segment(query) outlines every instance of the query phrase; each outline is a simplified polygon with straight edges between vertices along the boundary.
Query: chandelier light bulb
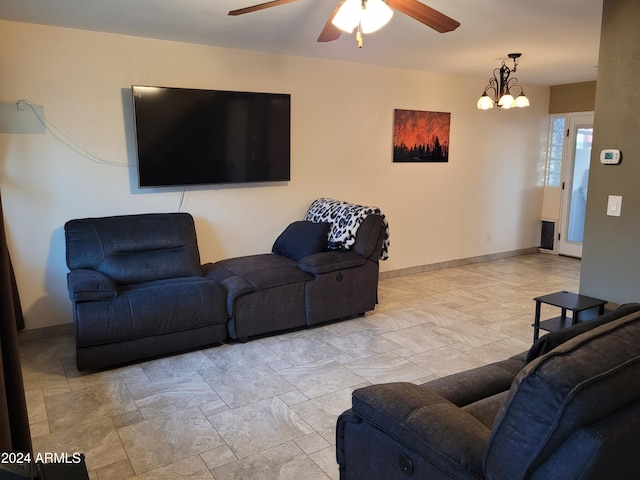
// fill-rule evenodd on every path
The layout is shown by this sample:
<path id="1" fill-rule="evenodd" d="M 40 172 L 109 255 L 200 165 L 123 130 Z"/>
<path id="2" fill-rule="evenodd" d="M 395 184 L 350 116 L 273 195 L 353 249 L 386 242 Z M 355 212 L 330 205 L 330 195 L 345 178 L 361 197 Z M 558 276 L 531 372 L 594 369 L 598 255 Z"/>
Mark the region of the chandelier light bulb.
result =
<path id="1" fill-rule="evenodd" d="M 482 110 L 486 110 L 490 109 L 494 107 L 494 103 L 492 99 L 486 94 L 488 93 L 484 93 L 480 98 L 477 103 L 477 108 Z"/>
<path id="2" fill-rule="evenodd" d="M 512 107 L 515 101 L 514 97 L 511 95 L 507 93 L 507 94 L 503 95 L 498 102 L 498 106 L 502 107 L 504 109 L 508 109 Z"/>
<path id="3" fill-rule="evenodd" d="M 529 100 L 525 95 L 523 91 L 518 97 L 517 96 L 514 103 L 514 107 L 519 107 L 519 108 L 531 106 Z"/>

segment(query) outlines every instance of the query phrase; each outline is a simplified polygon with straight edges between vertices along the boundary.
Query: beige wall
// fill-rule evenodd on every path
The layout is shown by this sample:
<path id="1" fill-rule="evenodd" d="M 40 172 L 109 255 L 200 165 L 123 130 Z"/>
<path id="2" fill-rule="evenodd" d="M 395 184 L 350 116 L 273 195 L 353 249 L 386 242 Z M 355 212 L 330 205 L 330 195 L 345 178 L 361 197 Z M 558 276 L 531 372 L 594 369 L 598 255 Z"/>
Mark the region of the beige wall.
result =
<path id="1" fill-rule="evenodd" d="M 24 97 L 44 107 L 46 119 L 100 159 L 135 165 L 129 88 L 133 84 L 291 93 L 292 97 L 292 178 L 289 183 L 265 186 L 187 188 L 182 210 L 194 214 L 203 263 L 226 257 L 270 251 L 275 237 L 292 221 L 300 219 L 310 202 L 321 195 L 380 207 L 389 219 L 391 230 L 390 259 L 380 265 L 385 272 L 445 261 L 538 246 L 547 127 L 549 88 L 525 85 L 533 107 L 510 111 L 478 111 L 474 105 L 487 79 L 458 77 L 324 60 L 290 57 L 132 37 L 0 21 L 0 103 L 11 104 Z M 141 191 L 136 188 L 135 168 L 97 164 L 75 152 L 49 134 L 0 134 L 0 183 L 10 245 L 28 328 L 71 322 L 71 309 L 67 295 L 63 224 L 72 218 L 145 212 L 177 211 L 182 191 Z M 393 108 L 451 112 L 450 161 L 446 164 L 395 164 L 391 163 Z"/>
<path id="2" fill-rule="evenodd" d="M 592 112 L 595 107 L 596 81 L 552 86 L 550 89 L 549 114 L 557 114 L 577 112 Z"/>
<path id="3" fill-rule="evenodd" d="M 640 189 L 637 182 L 640 177 L 640 117 L 640 98 L 632 93 L 637 89 L 637 81 L 640 76 L 640 32 L 637 27 L 640 16 L 640 3 L 636 0 L 604 0 L 594 124 L 594 135 L 585 223 L 585 231 L 580 289 L 581 293 L 619 303 L 640 301 Z M 622 153 L 621 165 L 602 165 L 599 160 L 600 151 L 607 148 L 618 148 Z M 623 197 L 620 217 L 606 216 L 608 195 L 618 195 Z"/>

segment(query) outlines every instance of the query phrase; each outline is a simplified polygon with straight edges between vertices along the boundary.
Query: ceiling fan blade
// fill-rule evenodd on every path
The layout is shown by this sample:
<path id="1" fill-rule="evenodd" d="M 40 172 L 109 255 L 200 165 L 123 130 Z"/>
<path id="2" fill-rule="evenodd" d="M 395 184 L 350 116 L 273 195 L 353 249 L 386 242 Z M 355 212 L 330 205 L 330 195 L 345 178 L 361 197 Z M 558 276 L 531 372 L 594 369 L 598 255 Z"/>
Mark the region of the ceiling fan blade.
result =
<path id="1" fill-rule="evenodd" d="M 328 42 L 336 40 L 340 37 L 342 31 L 334 25 L 333 25 L 332 21 L 340 7 L 344 2 L 340 2 L 335 8 L 326 23 L 317 40 L 317 42 Z"/>
<path id="2" fill-rule="evenodd" d="M 443 33 L 455 30 L 460 24 L 459 22 L 416 0 L 388 0 L 388 5 L 393 8 L 411 17 L 441 33 Z"/>
<path id="3" fill-rule="evenodd" d="M 235 10 L 230 11 L 227 15 L 235 16 L 253 12 L 293 2 L 298 0 L 274 0 L 260 4 Z"/>

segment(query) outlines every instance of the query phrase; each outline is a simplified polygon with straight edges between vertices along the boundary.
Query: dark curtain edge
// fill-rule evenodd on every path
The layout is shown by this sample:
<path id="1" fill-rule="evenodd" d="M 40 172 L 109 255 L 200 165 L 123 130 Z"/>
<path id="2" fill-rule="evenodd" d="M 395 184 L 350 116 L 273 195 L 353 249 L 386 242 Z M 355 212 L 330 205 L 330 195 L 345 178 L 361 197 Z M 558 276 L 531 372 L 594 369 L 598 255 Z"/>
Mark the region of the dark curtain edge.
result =
<path id="1" fill-rule="evenodd" d="M 7 250 L 7 253 L 6 253 L 9 265 L 10 273 L 11 285 L 13 301 L 13 307 L 16 326 L 17 330 L 23 330 L 25 326 L 24 318 L 21 306 L 14 270 L 5 240 L 4 235 L 2 239 L 4 246 Z M 0 218 L 2 218 L 1 204 L 0 206 Z"/>
<path id="2" fill-rule="evenodd" d="M 0 198 L 0 310 L 0 421 L 0 450 L 12 450 L 26 452 L 31 452 L 32 448 L 21 366 L 17 329 L 25 327 L 14 273 L 6 240 L 1 198 Z"/>

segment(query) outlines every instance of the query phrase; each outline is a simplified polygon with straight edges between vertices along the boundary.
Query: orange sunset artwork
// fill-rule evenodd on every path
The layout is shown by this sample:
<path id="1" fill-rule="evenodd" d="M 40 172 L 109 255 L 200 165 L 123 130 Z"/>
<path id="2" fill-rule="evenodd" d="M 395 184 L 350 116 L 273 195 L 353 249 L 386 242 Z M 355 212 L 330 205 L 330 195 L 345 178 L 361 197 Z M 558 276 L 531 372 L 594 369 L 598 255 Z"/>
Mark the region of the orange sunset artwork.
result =
<path id="1" fill-rule="evenodd" d="M 394 132 L 393 145 L 394 149 L 393 162 L 448 162 L 450 123 L 450 113 L 407 110 L 396 109 L 394 119 Z"/>

